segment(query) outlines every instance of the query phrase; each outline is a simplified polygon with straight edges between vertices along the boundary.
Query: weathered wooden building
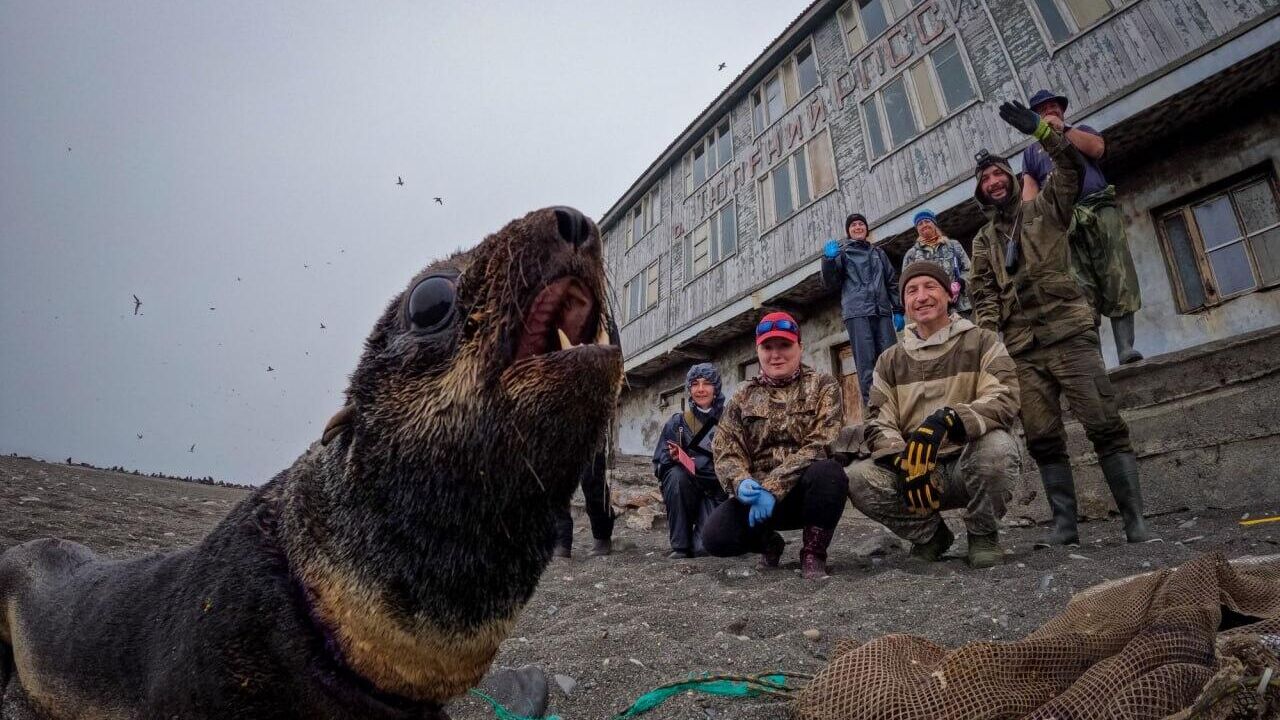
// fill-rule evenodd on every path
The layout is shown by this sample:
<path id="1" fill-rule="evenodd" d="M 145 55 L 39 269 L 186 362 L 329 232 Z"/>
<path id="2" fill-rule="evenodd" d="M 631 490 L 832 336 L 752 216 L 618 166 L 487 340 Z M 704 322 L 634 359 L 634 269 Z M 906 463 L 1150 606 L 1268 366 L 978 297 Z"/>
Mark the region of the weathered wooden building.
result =
<path id="1" fill-rule="evenodd" d="M 933 208 L 945 233 L 967 246 L 983 218 L 973 198 L 973 155 L 980 147 L 1015 159 L 1028 140 L 1000 122 L 995 108 L 1046 87 L 1071 98 L 1066 120 L 1100 129 L 1109 144 L 1103 168 L 1118 190 L 1143 288 L 1144 306 L 1138 315 L 1138 347 L 1148 358 L 1280 323 L 1280 200 L 1276 190 L 1280 149 L 1280 0 L 816 0 L 656 159 L 602 219 L 606 261 L 616 292 L 629 383 L 622 401 L 619 440 L 623 452 L 650 453 L 663 420 L 682 405 L 684 370 L 694 361 L 713 360 L 723 372 L 727 392 L 755 371 L 751 331 L 763 307 L 788 309 L 802 320 L 807 363 L 847 379 L 854 371 L 836 298 L 823 292 L 818 276 L 821 245 L 841 234 L 846 213 L 860 211 L 895 261 L 915 239 L 909 218 L 921 207 Z M 1103 335 L 1107 360 L 1115 364 L 1110 338 Z"/>

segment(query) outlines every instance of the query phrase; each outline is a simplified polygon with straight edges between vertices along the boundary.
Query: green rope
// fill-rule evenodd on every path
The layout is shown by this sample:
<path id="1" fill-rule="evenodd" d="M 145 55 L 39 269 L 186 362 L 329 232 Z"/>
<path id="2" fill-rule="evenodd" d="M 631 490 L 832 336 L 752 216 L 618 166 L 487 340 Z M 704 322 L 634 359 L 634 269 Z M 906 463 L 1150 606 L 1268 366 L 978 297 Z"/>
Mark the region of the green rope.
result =
<path id="1" fill-rule="evenodd" d="M 561 720 L 558 716 L 554 715 L 536 718 L 532 718 L 516 714 L 509 710 L 496 700 L 488 695 L 474 688 L 469 693 L 488 703 L 494 711 L 495 715 L 498 720 Z"/>
<path id="2" fill-rule="evenodd" d="M 788 680 L 812 680 L 812 675 L 780 671 L 752 675 L 733 675 L 704 673 L 700 676 L 692 676 L 688 679 L 664 684 L 642 695 L 625 710 L 613 716 L 610 720 L 629 720 L 653 710 L 672 697 L 691 691 L 712 695 L 746 698 L 762 695 L 780 699 L 793 699 L 801 686 L 788 686 Z M 476 689 L 471 689 L 471 694 L 482 699 L 492 707 L 498 720 L 562 720 L 554 715 L 539 718 L 531 718 L 515 714 L 491 697 Z"/>

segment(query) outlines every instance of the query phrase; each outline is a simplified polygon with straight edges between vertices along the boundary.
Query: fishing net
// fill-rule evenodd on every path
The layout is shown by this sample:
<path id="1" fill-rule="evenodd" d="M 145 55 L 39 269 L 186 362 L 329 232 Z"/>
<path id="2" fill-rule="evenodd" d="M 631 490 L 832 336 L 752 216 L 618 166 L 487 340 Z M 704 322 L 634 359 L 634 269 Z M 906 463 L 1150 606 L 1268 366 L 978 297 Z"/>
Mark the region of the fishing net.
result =
<path id="1" fill-rule="evenodd" d="M 919 637 L 891 634 L 860 645 L 848 640 L 837 642 L 830 662 L 797 696 L 792 707 L 800 720 L 966 720 L 984 718 L 1073 719 L 1244 719 L 1280 717 L 1280 556 L 1229 563 L 1220 555 L 1205 555 L 1178 567 L 1107 583 L 1077 594 L 1063 612 L 1020 641 L 974 642 L 951 650 Z"/>

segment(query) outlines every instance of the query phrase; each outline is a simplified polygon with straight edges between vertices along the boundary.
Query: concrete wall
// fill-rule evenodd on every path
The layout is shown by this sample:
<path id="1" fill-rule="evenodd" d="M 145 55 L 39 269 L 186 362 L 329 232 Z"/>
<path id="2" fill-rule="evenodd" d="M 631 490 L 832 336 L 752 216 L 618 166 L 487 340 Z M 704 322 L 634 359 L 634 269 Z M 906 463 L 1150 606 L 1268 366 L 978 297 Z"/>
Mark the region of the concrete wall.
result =
<path id="1" fill-rule="evenodd" d="M 1189 129 L 1161 151 L 1165 154 L 1112 171 L 1111 179 L 1116 185 L 1143 294 L 1143 309 L 1136 315 L 1138 349 L 1148 356 L 1162 354 L 1280 324 L 1280 288 L 1250 293 L 1204 311 L 1182 314 L 1176 304 L 1173 287 L 1158 237 L 1152 211 L 1180 199 L 1218 181 L 1262 165 L 1274 173 L 1280 166 L 1280 113 L 1274 104 L 1261 115 L 1250 115 L 1257 107 L 1239 107 L 1240 116 L 1253 119 L 1233 128 L 1214 122 Z M 1109 367 L 1117 365 L 1109 324 L 1104 322 L 1104 356 Z"/>

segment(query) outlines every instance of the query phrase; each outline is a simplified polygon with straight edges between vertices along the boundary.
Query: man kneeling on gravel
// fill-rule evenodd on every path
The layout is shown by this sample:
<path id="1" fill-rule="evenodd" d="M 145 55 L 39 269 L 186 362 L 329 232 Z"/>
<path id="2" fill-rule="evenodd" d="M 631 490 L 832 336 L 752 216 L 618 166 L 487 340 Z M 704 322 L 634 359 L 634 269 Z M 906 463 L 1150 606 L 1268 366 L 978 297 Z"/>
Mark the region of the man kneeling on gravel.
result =
<path id="1" fill-rule="evenodd" d="M 803 575 L 807 580 L 827 577 L 826 553 L 845 505 L 848 481 L 841 465 L 830 458 L 828 448 L 844 424 L 841 388 L 836 378 L 803 365 L 799 325 L 788 313 L 767 313 L 755 328 L 760 375 L 741 385 L 726 407 L 712 446 L 716 473 L 732 497 L 712 512 L 701 535 L 707 552 L 722 557 L 761 552 L 760 569 L 777 567 L 786 542 L 776 531 L 803 528 L 803 543 L 800 553 Z"/>
<path id="2" fill-rule="evenodd" d="M 938 562 L 955 540 L 939 511 L 963 507 L 968 535 L 968 563 L 975 568 L 993 567 L 1004 559 L 998 543 L 998 526 L 1018 471 L 1020 453 L 1008 429 L 1018 413 L 1018 388 L 1014 363 L 996 334 L 950 312 L 954 300 L 949 293 L 950 278 L 945 268 L 928 261 L 917 261 L 904 268 L 901 280 L 904 304 L 909 320 L 902 342 L 882 354 L 875 366 L 865 431 L 871 457 L 848 468 L 850 498 L 857 509 L 912 543 L 911 556 Z"/>

